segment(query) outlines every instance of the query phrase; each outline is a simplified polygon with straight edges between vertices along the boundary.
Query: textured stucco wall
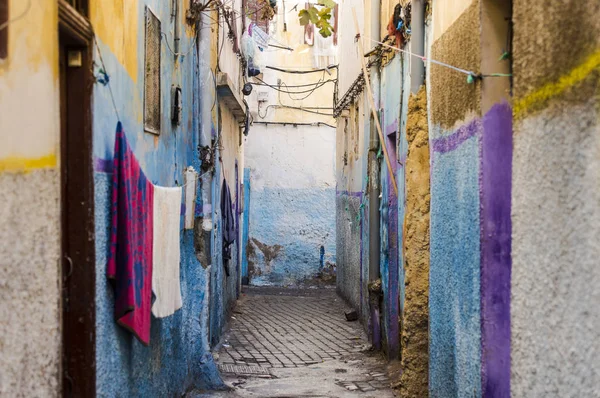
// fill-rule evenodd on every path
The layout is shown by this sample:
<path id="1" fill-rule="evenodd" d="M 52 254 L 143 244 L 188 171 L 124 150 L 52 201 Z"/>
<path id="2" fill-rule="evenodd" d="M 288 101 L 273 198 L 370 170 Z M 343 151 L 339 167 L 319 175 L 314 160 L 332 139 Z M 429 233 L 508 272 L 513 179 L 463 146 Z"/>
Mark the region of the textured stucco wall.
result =
<path id="1" fill-rule="evenodd" d="M 59 173 L 55 168 L 18 173 L 10 172 L 0 173 L 0 218 L 2 222 L 0 229 L 0 303 L 0 396 L 55 396 L 59 393 L 60 345 L 60 318 L 59 253 L 60 247 L 59 198 Z"/>
<path id="2" fill-rule="evenodd" d="M 335 158 L 335 130 L 324 126 L 265 126 L 255 125 L 252 129 L 252 135 L 246 144 L 245 161 L 250 170 L 251 188 L 250 192 L 248 262 L 250 283 L 258 285 L 271 284 L 281 285 L 299 282 L 314 275 L 320 268 L 320 247 L 325 246 L 325 262 L 335 263 L 336 259 L 334 156 Z"/>
<path id="3" fill-rule="evenodd" d="M 431 252 L 429 305 L 430 311 L 430 396 L 470 396 L 474 390 L 477 396 L 481 396 L 480 366 L 480 289 L 479 277 L 480 271 L 479 184 L 479 139 L 481 124 L 476 120 L 449 134 L 432 140 L 431 203 Z"/>
<path id="4" fill-rule="evenodd" d="M 208 337 L 209 324 L 210 278 L 217 273 L 210 271 L 220 266 L 220 251 L 213 249 L 212 267 L 204 268 L 207 264 L 200 264 L 195 253 L 193 231 L 181 230 L 181 288 L 183 307 L 170 317 L 160 319 L 152 318 L 150 346 L 145 348 L 129 333 L 114 323 L 114 303 L 113 290 L 105 277 L 109 219 L 111 165 L 117 119 L 107 87 L 96 85 L 94 89 L 93 108 L 93 150 L 95 161 L 96 278 L 97 338 L 96 344 L 97 390 L 99 396 L 156 396 L 179 395 L 192 388 L 221 387 L 222 383 L 210 352 Z M 174 186 L 183 184 L 183 171 L 190 165 L 200 171 L 200 166 L 197 154 L 199 117 L 197 110 L 199 98 L 193 95 L 201 91 L 207 76 L 195 74 L 198 58 L 196 50 L 175 59 L 164 42 L 172 39 L 173 24 L 169 2 L 150 0 L 132 2 L 118 12 L 110 14 L 112 9 L 122 7 L 119 1 L 91 1 L 91 19 L 98 33 L 98 41 L 114 95 L 117 108 L 131 147 L 148 178 L 157 185 Z M 143 132 L 143 91 L 144 61 L 139 55 L 144 53 L 144 17 L 147 4 L 161 21 L 163 32 L 169 32 L 161 47 L 161 85 L 162 113 L 161 134 L 157 136 Z M 183 112 L 181 124 L 175 128 L 170 122 L 170 95 L 172 83 L 181 85 Z M 192 35 L 184 21 L 185 13 L 181 12 L 181 49 L 183 53 L 194 44 Z M 219 299 L 228 302 L 224 284 L 219 282 L 211 286 Z M 216 317 L 222 319 L 225 315 L 225 306 L 217 306 Z M 224 134 L 234 134 L 237 143 L 238 134 L 224 127 Z M 213 200 L 219 200 L 218 192 L 213 188 Z M 217 178 L 213 178 L 213 186 L 220 188 Z M 198 193 L 196 207 L 202 206 Z M 219 243 L 215 236 L 214 247 Z M 221 330 L 217 326 L 215 336 Z"/>
<path id="5" fill-rule="evenodd" d="M 61 335 L 60 308 L 60 175 L 58 167 L 59 112 L 57 4 L 53 0 L 39 0 L 23 18 L 9 24 L 8 58 L 0 61 L 0 221 L 0 348 L 0 396 L 20 397 L 41 396 L 57 396 L 60 392 Z M 20 15 L 27 4 L 19 0 L 9 0 L 10 19 Z"/>
<path id="6" fill-rule="evenodd" d="M 481 397 L 481 307 L 480 276 L 481 262 L 480 237 L 480 141 L 482 126 L 480 118 L 481 108 L 481 83 L 468 84 L 465 75 L 433 64 L 430 71 L 431 147 L 431 244 L 429 306 L 430 343 L 429 372 L 429 394 L 433 397 Z M 481 66 L 480 21 L 480 1 L 474 1 L 467 7 L 457 3 L 457 10 L 463 10 L 452 24 L 433 41 L 431 47 L 432 58 L 469 70 L 479 71 Z M 437 12 L 434 4 L 434 26 Z"/>
<path id="7" fill-rule="evenodd" d="M 433 192 L 430 192 L 429 135 L 427 116 L 427 98 L 425 86 L 422 86 L 418 93 L 409 98 L 406 132 L 408 147 L 406 162 L 406 203 L 404 224 L 405 294 L 402 335 L 401 341 L 402 351 L 401 395 L 405 397 L 428 397 L 428 327 L 429 313 L 428 304 L 429 300 L 430 236 L 430 203 Z"/>
<path id="8" fill-rule="evenodd" d="M 600 268 L 597 263 L 600 256 L 600 116 L 599 112 L 600 42 L 600 9 L 597 3 L 572 1 L 552 2 L 535 1 L 514 1 L 514 94 L 514 139 L 512 212 L 513 232 L 513 266 L 511 303 L 512 345 L 511 394 L 516 397 L 527 396 L 578 397 L 600 395 L 600 365 L 597 359 L 600 352 L 600 316 L 597 309 L 600 298 Z M 554 30 L 558 23 L 561 31 Z"/>

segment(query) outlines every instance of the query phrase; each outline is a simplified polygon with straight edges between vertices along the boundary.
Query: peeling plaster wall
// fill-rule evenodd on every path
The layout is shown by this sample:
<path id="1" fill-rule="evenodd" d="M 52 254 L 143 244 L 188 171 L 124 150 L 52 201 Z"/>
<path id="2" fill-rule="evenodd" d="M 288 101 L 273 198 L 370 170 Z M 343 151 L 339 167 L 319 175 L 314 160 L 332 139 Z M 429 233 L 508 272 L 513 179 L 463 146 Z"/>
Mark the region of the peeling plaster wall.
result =
<path id="1" fill-rule="evenodd" d="M 60 393 L 61 343 L 60 280 L 60 216 L 59 127 L 58 18 L 56 1 L 39 0 L 23 18 L 11 23 L 8 28 L 8 58 L 0 61 L 0 218 L 0 332 L 0 396 L 20 397 L 41 396 L 56 396 Z M 9 0 L 10 19 L 19 16 L 26 4 L 19 0 Z"/>
<path id="2" fill-rule="evenodd" d="M 600 352 L 600 316 L 597 309 L 600 298 L 600 247 L 598 239 L 600 231 L 600 8 L 597 3 L 572 1 L 561 2 L 529 1 L 514 1 L 515 34 L 514 39 L 514 113 L 513 204 L 512 217 L 513 227 L 511 320 L 512 326 L 512 349 L 511 396 L 599 396 L 600 365 L 597 359 Z M 558 31 L 554 30 L 558 23 L 562 28 Z"/>
<path id="3" fill-rule="evenodd" d="M 110 197 L 115 130 L 117 119 L 107 87 L 95 84 L 93 102 L 93 150 L 95 165 L 96 277 L 96 337 L 97 395 L 102 396 L 163 396 L 180 395 L 193 388 L 217 388 L 223 385 L 211 355 L 208 338 L 211 267 L 198 261 L 194 248 L 194 239 L 192 230 L 181 230 L 181 288 L 183 307 L 170 317 L 160 319 L 152 318 L 150 346 L 145 348 L 129 333 L 115 323 L 113 290 L 105 276 L 108 249 Z M 190 165 L 200 171 L 200 165 L 197 154 L 199 120 L 197 110 L 199 98 L 193 94 L 202 90 L 206 75 L 195 74 L 199 57 L 195 49 L 188 54 L 174 59 L 164 40 L 172 40 L 174 22 L 171 16 L 170 2 L 154 0 L 129 2 L 125 5 L 115 1 L 92 1 L 90 5 L 92 23 L 98 33 L 98 42 L 114 94 L 116 105 L 130 145 L 146 175 L 155 184 L 165 186 L 183 185 L 183 171 Z M 161 42 L 161 91 L 162 109 L 161 134 L 156 136 L 143 131 L 143 114 L 144 60 L 138 54 L 144 54 L 144 17 L 147 4 L 162 22 L 161 31 L 170 33 Z M 171 124 L 170 96 L 172 83 L 181 85 L 183 112 L 181 123 L 177 128 Z M 184 2 L 180 2 L 181 49 L 184 53 L 194 44 L 193 35 L 185 23 Z M 213 267 L 218 265 L 219 253 L 214 250 Z M 196 207 L 202 206 L 198 192 Z M 226 315 L 222 309 L 217 315 L 222 318 Z M 215 290 L 226 289 L 220 283 Z M 221 186 L 213 179 L 215 186 Z"/>
<path id="4" fill-rule="evenodd" d="M 325 246 L 325 263 L 336 263 L 335 199 L 334 170 L 335 147 L 334 130 L 325 126 L 266 126 L 254 125 L 246 145 L 245 162 L 250 171 L 251 190 L 250 195 L 248 261 L 250 283 L 256 285 L 284 285 L 297 283 L 316 274 L 320 268 L 320 247 Z"/>

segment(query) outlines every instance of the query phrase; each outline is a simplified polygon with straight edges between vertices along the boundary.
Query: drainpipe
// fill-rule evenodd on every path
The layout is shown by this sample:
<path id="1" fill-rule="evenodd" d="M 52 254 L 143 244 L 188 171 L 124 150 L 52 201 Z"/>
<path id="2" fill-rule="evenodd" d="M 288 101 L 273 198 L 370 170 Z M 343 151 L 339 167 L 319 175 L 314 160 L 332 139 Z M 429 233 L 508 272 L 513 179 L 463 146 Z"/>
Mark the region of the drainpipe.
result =
<path id="1" fill-rule="evenodd" d="M 375 126 L 375 122 L 371 117 L 370 128 L 370 140 L 368 156 L 369 188 L 369 293 L 371 336 L 373 347 L 377 350 L 381 349 L 380 301 L 381 297 L 380 263 L 380 191 L 381 193 L 379 162 L 377 155 L 379 147 L 379 140 Z M 370 37 L 376 39 L 380 38 L 381 1 L 376 0 L 370 2 L 371 6 L 370 13 Z M 380 78 L 378 65 L 372 65 L 370 75 L 375 104 L 379 108 Z"/>
<path id="2" fill-rule="evenodd" d="M 411 50 L 414 54 L 424 56 L 424 0 L 412 0 L 411 8 L 412 12 L 411 19 Z M 420 59 L 416 57 L 412 57 L 411 62 L 411 93 L 416 94 L 419 90 L 424 81 L 424 62 Z"/>
<path id="3" fill-rule="evenodd" d="M 201 18 L 200 29 L 198 29 L 198 39 L 199 87 L 202 94 L 198 93 L 200 100 L 200 132 L 199 143 L 201 149 L 212 149 L 212 107 L 214 103 L 216 94 L 216 87 L 214 87 L 214 78 L 211 66 L 211 31 L 203 28 L 213 23 L 207 12 L 201 12 Z M 202 210 L 201 214 L 202 222 L 195 225 L 196 251 L 197 256 L 204 269 L 211 265 L 211 237 L 213 228 L 212 213 L 212 179 L 214 171 L 214 165 L 208 164 L 205 159 L 201 159 L 201 192 Z"/>

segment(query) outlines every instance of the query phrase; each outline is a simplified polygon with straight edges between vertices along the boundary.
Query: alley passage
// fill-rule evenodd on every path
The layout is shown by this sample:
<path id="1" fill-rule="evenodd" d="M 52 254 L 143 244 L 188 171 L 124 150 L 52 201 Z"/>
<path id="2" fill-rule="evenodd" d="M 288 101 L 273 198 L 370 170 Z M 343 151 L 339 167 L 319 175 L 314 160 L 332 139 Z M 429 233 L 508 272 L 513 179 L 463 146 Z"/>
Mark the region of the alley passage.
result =
<path id="1" fill-rule="evenodd" d="M 379 356 L 368 351 L 366 337 L 359 323 L 346 321 L 344 312 L 350 310 L 336 294 L 334 288 L 304 289 L 264 288 L 246 289 L 233 314 L 229 331 L 224 334 L 218 354 L 219 367 L 227 384 L 234 387 L 231 392 L 206 394 L 201 396 L 311 397 L 393 397 L 383 360 Z"/>

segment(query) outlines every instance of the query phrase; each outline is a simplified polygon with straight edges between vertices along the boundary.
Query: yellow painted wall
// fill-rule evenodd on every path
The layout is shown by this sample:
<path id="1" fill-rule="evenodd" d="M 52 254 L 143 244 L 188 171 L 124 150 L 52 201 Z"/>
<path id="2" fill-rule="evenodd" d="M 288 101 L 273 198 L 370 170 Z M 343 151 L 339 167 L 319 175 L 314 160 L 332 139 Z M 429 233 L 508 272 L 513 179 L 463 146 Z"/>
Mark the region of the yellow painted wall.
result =
<path id="1" fill-rule="evenodd" d="M 138 0 L 92 0 L 90 3 L 90 18 L 96 34 L 101 41 L 109 46 L 112 52 L 128 72 L 134 83 L 137 82 L 138 74 L 138 45 Z"/>
<path id="2" fill-rule="evenodd" d="M 334 82 L 329 82 L 316 89 L 313 93 L 294 94 L 290 95 L 265 86 L 254 86 L 253 94 L 248 101 L 252 108 L 254 121 L 285 122 L 322 122 L 335 125 L 334 117 L 310 113 L 296 109 L 278 107 L 282 105 L 296 107 L 316 107 L 333 108 L 333 102 Z M 287 46 L 295 50 L 291 51 L 271 47 L 260 54 L 262 59 L 261 64 L 294 70 L 310 70 L 315 68 L 314 57 L 315 46 L 304 44 L 304 27 L 300 25 L 296 11 L 291 11 L 289 3 L 286 10 L 280 1 L 278 11 L 271 25 L 272 43 L 282 46 Z M 308 91 L 316 86 L 308 86 L 300 88 L 289 88 L 285 86 L 306 85 L 336 79 L 338 72 L 334 69 L 330 70 L 330 74 L 323 72 L 304 74 L 292 74 L 264 69 L 261 79 L 270 84 L 276 86 L 279 78 L 284 84 L 279 89 L 286 91 Z M 257 92 L 268 92 L 268 101 L 260 104 L 257 112 Z M 338 59 L 334 56 L 325 64 L 336 64 Z M 332 114 L 332 109 L 314 110 L 315 111 Z M 315 29 L 315 41 L 319 30 Z M 284 21 L 287 27 L 284 32 Z"/>
<path id="3" fill-rule="evenodd" d="M 13 171 L 52 167 L 57 165 L 59 121 L 58 60 L 58 8 L 55 0 L 36 0 L 25 16 L 9 25 L 9 54 L 7 59 L 0 62 L 0 171 Z M 27 10 L 27 2 L 23 0 L 9 0 L 10 18 L 14 18 Z"/>
<path id="4" fill-rule="evenodd" d="M 434 41 L 438 39 L 456 20 L 474 0 L 436 0 L 433 9 L 433 19 Z"/>

